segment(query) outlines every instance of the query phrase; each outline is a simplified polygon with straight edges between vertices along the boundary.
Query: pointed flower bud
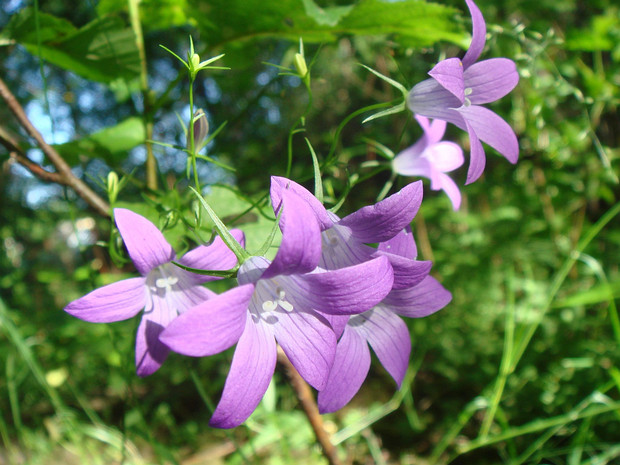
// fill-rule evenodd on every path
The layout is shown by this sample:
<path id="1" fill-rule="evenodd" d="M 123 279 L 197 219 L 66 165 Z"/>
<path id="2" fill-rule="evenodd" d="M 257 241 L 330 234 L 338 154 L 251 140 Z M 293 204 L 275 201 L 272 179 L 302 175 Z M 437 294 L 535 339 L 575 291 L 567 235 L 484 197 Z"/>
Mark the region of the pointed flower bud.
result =
<path id="1" fill-rule="evenodd" d="M 191 69 L 195 70 L 199 70 L 198 69 L 200 65 L 200 58 L 198 54 L 194 53 L 193 53 L 190 59 L 190 65 Z"/>
<path id="2" fill-rule="evenodd" d="M 120 191 L 119 186 L 119 180 L 118 176 L 114 171 L 110 171 L 107 177 L 107 183 L 106 181 L 107 186 L 108 196 L 111 204 L 116 201 L 119 191 Z"/>
<path id="3" fill-rule="evenodd" d="M 294 57 L 294 65 L 296 70 L 299 74 L 301 78 L 303 78 L 307 75 L 308 71 L 307 65 L 305 59 L 305 57 L 300 53 L 296 53 Z"/>
<path id="4" fill-rule="evenodd" d="M 194 114 L 192 121 L 193 126 L 194 152 L 198 152 L 203 147 L 209 131 L 209 125 L 205 114 L 202 109 L 198 109 Z M 188 129 L 187 136 L 186 146 L 188 150 L 192 150 L 191 149 L 190 131 Z"/>

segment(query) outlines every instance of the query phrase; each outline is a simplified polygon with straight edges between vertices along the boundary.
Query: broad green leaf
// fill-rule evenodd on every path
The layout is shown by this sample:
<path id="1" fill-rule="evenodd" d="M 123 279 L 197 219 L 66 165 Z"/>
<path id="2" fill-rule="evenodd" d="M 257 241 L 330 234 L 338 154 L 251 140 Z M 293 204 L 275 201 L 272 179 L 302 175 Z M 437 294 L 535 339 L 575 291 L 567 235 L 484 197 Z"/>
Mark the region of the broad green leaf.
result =
<path id="1" fill-rule="evenodd" d="M 120 162 L 129 150 L 145 142 L 145 132 L 143 123 L 141 119 L 137 117 L 130 117 L 114 126 L 103 129 L 86 137 L 66 143 L 54 146 L 70 165 L 77 164 L 79 156 L 102 158 L 109 164 L 113 166 Z"/>
<path id="2" fill-rule="evenodd" d="M 320 25 L 334 26 L 353 9 L 354 5 L 342 6 L 336 6 L 324 8 L 319 7 L 313 0 L 302 0 L 306 14 L 311 17 Z"/>
<path id="3" fill-rule="evenodd" d="M 139 9 L 143 28 L 145 31 L 162 30 L 185 25 L 189 23 L 186 13 L 186 0 L 142 0 L 139 5 Z M 104 15 L 127 11 L 127 0 L 100 0 L 97 5 L 96 10 L 99 15 Z"/>
<path id="4" fill-rule="evenodd" d="M 188 16 L 196 21 L 201 32 L 201 40 L 213 47 L 230 41 L 245 40 L 260 37 L 282 37 L 297 41 L 299 37 L 308 42 L 321 42 L 332 41 L 343 34 L 368 35 L 396 35 L 403 44 L 410 46 L 429 46 L 440 40 L 447 40 L 461 45 L 465 36 L 462 29 L 454 20 L 456 10 L 450 7 L 418 0 L 404 0 L 396 2 L 388 2 L 381 0 L 362 0 L 351 5 L 321 9 L 310 0 L 188 0 Z"/>
<path id="5" fill-rule="evenodd" d="M 133 32 L 123 22 L 120 18 L 111 16 L 97 19 L 78 29 L 66 21 L 44 13 L 39 13 L 40 31 L 40 47 L 37 39 L 34 10 L 27 7 L 14 16 L 0 34 L 0 45 L 17 43 L 23 46 L 32 54 L 39 55 L 48 62 L 91 80 L 108 83 L 119 77 L 129 79 L 138 76 L 140 71 L 139 56 Z"/>

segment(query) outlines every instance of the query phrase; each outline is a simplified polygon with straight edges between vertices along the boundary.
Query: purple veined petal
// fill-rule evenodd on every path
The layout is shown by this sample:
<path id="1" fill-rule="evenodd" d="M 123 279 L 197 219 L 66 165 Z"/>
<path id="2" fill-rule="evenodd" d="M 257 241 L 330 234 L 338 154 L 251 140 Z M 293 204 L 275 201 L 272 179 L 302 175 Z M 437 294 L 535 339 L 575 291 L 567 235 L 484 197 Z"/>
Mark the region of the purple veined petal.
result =
<path id="1" fill-rule="evenodd" d="M 392 289 L 402 289 L 414 286 L 422 281 L 429 273 L 433 263 L 429 261 L 424 261 L 414 260 L 397 255 L 380 251 L 378 251 L 374 256 L 385 256 L 389 260 L 393 270 L 394 278 Z"/>
<path id="2" fill-rule="evenodd" d="M 466 88 L 471 90 L 467 97 L 472 104 L 482 104 L 492 102 L 497 100 L 508 94 L 518 84 L 519 78 L 515 63 L 511 60 L 506 58 L 494 58 L 475 63 L 468 68 L 464 74 Z"/>
<path id="3" fill-rule="evenodd" d="M 484 170 L 486 162 L 486 158 L 484 150 L 478 136 L 472 126 L 466 120 L 466 126 L 470 141 L 470 162 L 467 175 L 466 184 L 472 183 L 480 177 Z"/>
<path id="4" fill-rule="evenodd" d="M 230 428 L 240 425 L 249 417 L 258 405 L 267 389 L 275 369 L 277 352 L 275 340 L 269 328 L 259 322 L 254 322 L 252 316 L 248 313 L 245 328 L 235 350 L 231 366 L 224 388 L 221 399 L 209 423 L 211 427 Z"/>
<path id="5" fill-rule="evenodd" d="M 393 274 L 392 267 L 386 257 L 379 257 L 372 260 L 352 266 L 335 270 L 325 271 L 321 270 L 313 273 L 291 277 L 297 286 L 288 286 L 297 301 L 304 302 L 310 307 L 320 312 L 338 315 L 346 315 L 364 312 L 380 302 L 391 291 L 393 284 Z"/>
<path id="6" fill-rule="evenodd" d="M 121 208 L 115 208 L 114 213 L 115 221 L 128 252 L 136 268 L 140 274 L 145 275 L 150 271 L 156 267 L 174 260 L 175 256 L 173 248 L 166 240 L 163 235 L 155 225 L 145 218 L 129 210 Z"/>
<path id="7" fill-rule="evenodd" d="M 277 316 L 278 323 L 273 325 L 273 331 L 277 341 L 295 368 L 306 382 L 318 390 L 324 387 L 334 360 L 336 348 L 336 337 L 327 320 L 315 312 L 309 313 L 297 309 L 293 312 L 279 311 L 272 313 Z"/>
<path id="8" fill-rule="evenodd" d="M 370 345 L 376 354 L 380 362 L 392 377 L 400 388 L 408 366 L 411 349 L 411 342 L 409 332 L 407 326 L 403 320 L 395 314 L 379 305 L 366 314 L 355 316 L 351 318 L 349 325 L 354 324 L 354 319 L 359 318 L 366 317 L 366 321 L 363 324 L 367 340 Z"/>
<path id="9" fill-rule="evenodd" d="M 421 176 L 430 178 L 432 174 L 432 169 L 429 160 L 421 156 L 426 148 L 425 138 L 419 140 L 412 146 L 399 153 L 392 161 L 392 168 L 395 173 L 405 176 Z"/>
<path id="10" fill-rule="evenodd" d="M 386 241 L 393 237 L 411 222 L 417 213 L 422 200 L 423 186 L 420 180 L 407 185 L 398 192 L 373 205 L 364 207 L 340 220 L 339 224 L 350 228 L 354 238 L 365 243 L 373 243 Z"/>
<path id="11" fill-rule="evenodd" d="M 430 120 L 430 119 L 420 115 L 414 115 L 414 117 L 423 130 L 423 131 L 426 135 L 430 130 L 431 125 Z"/>
<path id="12" fill-rule="evenodd" d="M 338 344 L 333 365 L 327 382 L 323 390 L 318 392 L 318 405 L 320 413 L 329 413 L 338 410 L 346 405 L 355 395 L 359 390 L 369 371 L 371 359 L 367 341 L 351 327 L 346 327 Z"/>
<path id="13" fill-rule="evenodd" d="M 501 154 L 510 162 L 514 164 L 518 161 L 519 149 L 517 137 L 511 127 L 500 117 L 492 111 L 484 107 L 476 105 L 472 105 L 467 107 L 462 107 L 458 110 L 466 121 L 474 130 L 478 138 L 489 145 Z"/>
<path id="14" fill-rule="evenodd" d="M 414 260 L 417 256 L 417 248 L 410 225 L 409 225 L 390 240 L 383 242 L 378 245 L 378 250 L 392 254 L 397 255 Z"/>
<path id="15" fill-rule="evenodd" d="M 317 218 L 320 224 L 321 230 L 329 229 L 333 224 L 333 223 L 327 211 L 321 202 L 310 192 L 298 183 L 283 177 L 273 176 L 272 175 L 270 192 L 272 205 L 276 208 L 280 204 L 282 197 L 282 190 L 289 190 L 294 192 L 302 198 L 307 201 Z"/>
<path id="16" fill-rule="evenodd" d="M 239 339 L 246 325 L 247 310 L 254 291 L 254 285 L 247 284 L 232 289 L 214 297 L 188 310 L 172 321 L 159 337 L 160 341 L 173 350 L 184 355 L 199 357 L 216 354 L 234 345 Z"/>
<path id="17" fill-rule="evenodd" d="M 148 303 L 137 331 L 135 353 L 135 359 L 138 376 L 143 377 L 153 374 L 163 364 L 169 353 L 169 348 L 159 341 L 159 337 L 162 332 L 168 325 L 178 314 L 177 310 L 171 305 L 169 299 L 156 294 L 151 293 L 151 302 Z"/>
<path id="18" fill-rule="evenodd" d="M 411 288 L 399 290 L 393 290 L 384 300 L 380 305 L 393 311 L 402 316 L 415 318 L 424 317 L 436 312 L 444 307 L 451 301 L 452 297 L 451 293 L 444 288 L 435 278 L 428 276 L 419 284 Z"/>
<path id="19" fill-rule="evenodd" d="M 113 322 L 124 320 L 133 317 L 145 307 L 147 300 L 146 278 L 139 277 L 122 280 L 99 288 L 68 304 L 64 310 L 70 314 L 85 321 L 98 323 Z"/>
<path id="20" fill-rule="evenodd" d="M 237 264 L 237 259 L 233 253 L 226 245 L 218 235 L 209 246 L 199 246 L 190 251 L 177 261 L 181 264 L 191 268 L 206 270 L 227 270 L 232 268 Z M 181 269 L 184 274 L 196 283 L 201 283 L 217 279 L 216 277 L 188 272 Z M 244 244 L 244 233 L 240 230 L 234 229 L 230 232 L 236 240 L 243 246 Z"/>
<path id="21" fill-rule="evenodd" d="M 286 275 L 310 272 L 316 268 L 320 260 L 322 243 L 320 226 L 309 203 L 294 192 L 284 189 L 282 193 L 282 204 L 284 209 L 281 216 L 280 225 L 282 232 L 282 240 L 276 256 L 271 264 L 264 273 L 262 277 L 266 279 L 282 274 Z"/>
<path id="22" fill-rule="evenodd" d="M 428 74 L 440 84 L 443 88 L 447 90 L 459 100 L 460 104 L 459 106 L 463 104 L 465 100 L 465 89 L 463 73 L 463 65 L 460 59 L 456 58 L 450 58 L 441 61 L 436 65 L 433 68 Z"/>
<path id="23" fill-rule="evenodd" d="M 464 69 L 468 69 L 472 64 L 476 62 L 483 50 L 486 42 L 486 24 L 483 16 L 481 12 L 474 2 L 473 0 L 466 0 L 472 19 L 472 40 L 468 49 L 462 61 Z"/>
<path id="24" fill-rule="evenodd" d="M 349 315 L 337 315 L 319 312 L 318 313 L 325 318 L 330 325 L 337 339 L 341 336 L 345 328 L 350 317 Z"/>
<path id="25" fill-rule="evenodd" d="M 439 143 L 444 136 L 447 124 L 445 120 L 435 119 L 430 123 L 428 130 L 425 130 L 429 143 L 429 147 L 433 144 Z M 420 118 L 422 117 L 416 115 L 416 119 Z"/>
<path id="26" fill-rule="evenodd" d="M 460 146 L 452 142 L 444 141 L 433 144 L 428 147 L 424 155 L 436 169 L 439 172 L 450 172 L 462 166 L 464 162 L 463 152 Z"/>
<path id="27" fill-rule="evenodd" d="M 407 100 L 407 106 L 415 115 L 419 115 L 435 119 L 439 119 L 453 124 L 462 129 L 466 128 L 462 117 L 455 109 L 461 106 L 462 102 L 433 78 L 429 78 L 415 85 L 409 93 Z"/>
<path id="28" fill-rule="evenodd" d="M 461 194 L 459 189 L 457 185 L 447 174 L 443 173 L 439 173 L 440 184 L 439 189 L 443 190 L 451 201 L 454 211 L 456 211 L 460 208 L 461 200 Z"/>

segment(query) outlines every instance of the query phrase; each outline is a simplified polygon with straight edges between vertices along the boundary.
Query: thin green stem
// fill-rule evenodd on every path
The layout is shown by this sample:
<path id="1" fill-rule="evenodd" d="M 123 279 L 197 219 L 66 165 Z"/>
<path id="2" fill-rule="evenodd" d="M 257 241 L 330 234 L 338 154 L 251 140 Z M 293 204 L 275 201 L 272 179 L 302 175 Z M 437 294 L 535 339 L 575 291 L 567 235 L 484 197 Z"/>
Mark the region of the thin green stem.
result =
<path id="1" fill-rule="evenodd" d="M 151 140 L 153 139 L 152 104 L 148 81 L 148 70 L 142 29 L 139 8 L 139 0 L 128 0 L 128 6 L 131 26 L 135 36 L 136 45 L 138 49 L 140 61 L 140 84 L 143 97 L 143 120 L 145 128 L 146 137 L 145 146 L 147 154 L 145 167 L 147 188 L 153 191 L 157 190 L 157 172 L 156 161 L 153 152 L 153 146 Z"/>

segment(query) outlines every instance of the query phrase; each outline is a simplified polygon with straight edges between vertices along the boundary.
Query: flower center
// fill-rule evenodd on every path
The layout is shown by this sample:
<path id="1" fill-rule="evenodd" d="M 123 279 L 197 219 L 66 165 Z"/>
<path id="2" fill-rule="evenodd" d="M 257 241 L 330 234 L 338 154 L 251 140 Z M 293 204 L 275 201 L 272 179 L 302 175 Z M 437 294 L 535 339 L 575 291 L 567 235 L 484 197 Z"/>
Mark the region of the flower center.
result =
<path id="1" fill-rule="evenodd" d="M 174 276 L 167 276 L 169 277 L 158 278 L 155 282 L 156 287 L 161 289 L 165 289 L 168 293 L 172 290 L 172 286 L 176 284 L 178 282 L 178 278 Z"/>
<path id="2" fill-rule="evenodd" d="M 465 107 L 469 107 L 471 104 L 471 100 L 468 98 L 466 97 L 472 94 L 473 90 L 471 87 L 467 87 L 469 88 L 465 88 L 464 93 L 465 97 L 464 101 L 464 105 Z"/>
<path id="3" fill-rule="evenodd" d="M 262 309 L 265 311 L 273 311 L 279 306 L 284 310 L 288 312 L 292 312 L 294 310 L 294 306 L 289 302 L 285 300 L 286 294 L 282 288 L 278 287 L 276 289 L 276 298 L 273 300 L 264 300 L 262 304 Z"/>

